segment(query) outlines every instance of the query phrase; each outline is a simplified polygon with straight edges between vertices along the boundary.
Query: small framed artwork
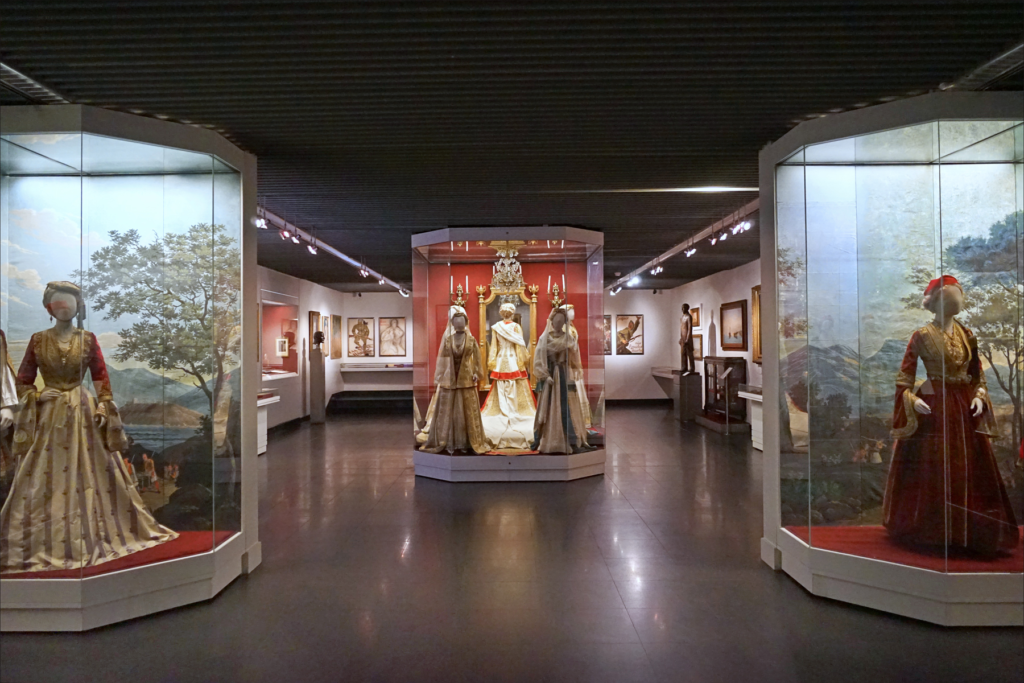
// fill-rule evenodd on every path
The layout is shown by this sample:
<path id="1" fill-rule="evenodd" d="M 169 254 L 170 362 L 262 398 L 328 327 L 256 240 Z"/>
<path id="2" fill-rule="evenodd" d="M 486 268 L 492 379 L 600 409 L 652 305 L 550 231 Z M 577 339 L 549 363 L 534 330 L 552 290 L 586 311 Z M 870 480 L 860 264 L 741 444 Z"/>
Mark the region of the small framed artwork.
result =
<path id="1" fill-rule="evenodd" d="M 693 334 L 692 337 L 693 341 L 694 357 L 695 361 L 703 361 L 703 334 Z"/>
<path id="2" fill-rule="evenodd" d="M 762 360 L 760 312 L 761 310 L 761 284 L 752 288 L 751 304 L 752 308 L 752 361 L 757 364 L 761 364 Z"/>
<path id="3" fill-rule="evenodd" d="M 347 318 L 348 344 L 348 357 L 375 357 L 374 318 Z"/>
<path id="4" fill-rule="evenodd" d="M 721 350 L 746 351 L 748 347 L 747 338 L 747 300 L 741 300 L 722 304 L 720 314 Z"/>
<path id="5" fill-rule="evenodd" d="M 344 330 L 342 317 L 338 315 L 331 315 L 331 322 L 330 359 L 338 359 L 342 358 L 344 345 Z"/>
<path id="6" fill-rule="evenodd" d="M 287 338 L 276 338 L 276 348 L 275 353 L 276 357 L 281 358 L 287 357 L 289 353 L 289 344 Z"/>
<path id="7" fill-rule="evenodd" d="M 379 335 L 379 356 L 384 357 L 406 357 L 406 317 L 381 317 L 378 323 Z"/>
<path id="8" fill-rule="evenodd" d="M 316 332 L 321 331 L 321 316 L 319 312 L 315 311 L 310 311 L 308 315 L 309 323 L 309 328 L 308 333 L 309 337 L 309 350 L 312 351 L 314 347 L 314 337 Z"/>
<path id="9" fill-rule="evenodd" d="M 691 307 L 690 312 L 689 310 L 692 320 L 692 328 L 701 328 L 701 310 L 700 306 Z"/>
<path id="10" fill-rule="evenodd" d="M 603 315 L 603 351 L 604 355 L 612 355 L 613 351 L 612 336 L 612 319 L 611 315 Z"/>
<path id="11" fill-rule="evenodd" d="M 321 329 L 324 334 L 324 341 L 322 346 L 322 350 L 324 358 L 329 358 L 331 355 L 331 340 L 332 336 L 331 331 L 331 319 L 329 315 L 322 315 L 322 325 Z"/>
<path id="12" fill-rule="evenodd" d="M 617 315 L 615 324 L 616 336 L 616 355 L 643 355 L 644 351 L 643 324 L 643 315 Z"/>

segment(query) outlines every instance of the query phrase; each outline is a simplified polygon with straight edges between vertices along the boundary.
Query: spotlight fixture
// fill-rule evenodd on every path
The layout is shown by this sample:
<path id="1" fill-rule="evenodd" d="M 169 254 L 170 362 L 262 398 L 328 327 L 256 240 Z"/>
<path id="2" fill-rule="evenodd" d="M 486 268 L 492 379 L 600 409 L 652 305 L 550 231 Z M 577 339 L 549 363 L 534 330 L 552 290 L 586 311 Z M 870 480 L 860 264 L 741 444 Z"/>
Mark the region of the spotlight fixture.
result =
<path id="1" fill-rule="evenodd" d="M 728 233 L 723 232 L 720 236 L 720 241 L 724 241 L 727 239 L 728 235 Z"/>
<path id="2" fill-rule="evenodd" d="M 308 250 L 310 254 L 315 255 L 317 254 L 318 250 L 315 244 L 311 242 L 307 244 L 307 250 Z"/>
<path id="3" fill-rule="evenodd" d="M 300 244 L 301 242 L 300 238 L 296 235 L 292 234 L 290 238 L 293 243 L 296 244 Z"/>
<path id="4" fill-rule="evenodd" d="M 613 296 L 617 295 L 618 293 L 622 291 L 622 286 L 620 286 L 612 289 L 610 293 Z"/>
<path id="5" fill-rule="evenodd" d="M 279 232 L 280 235 L 282 240 L 287 240 L 291 237 L 291 233 L 287 230 L 282 229 Z"/>
<path id="6" fill-rule="evenodd" d="M 711 240 L 710 241 L 713 246 L 717 244 L 718 239 L 717 236 L 712 236 Z"/>
<path id="7" fill-rule="evenodd" d="M 260 229 L 268 229 L 268 224 L 265 218 L 260 217 L 255 219 L 255 223 L 256 227 Z"/>
<path id="8" fill-rule="evenodd" d="M 639 284 L 641 279 L 637 276 L 633 276 L 628 280 L 627 285 L 631 287 L 633 287 Z"/>
<path id="9" fill-rule="evenodd" d="M 745 232 L 751 228 L 751 223 L 748 221 L 744 221 L 734 225 L 731 229 L 731 234 L 735 235 L 742 232 Z"/>
<path id="10" fill-rule="evenodd" d="M 696 252 L 696 248 L 690 248 L 684 251 L 685 255 L 687 258 L 691 256 Z"/>
<path id="11" fill-rule="evenodd" d="M 399 289 L 399 294 L 405 298 L 409 298 L 410 294 L 407 290 L 403 289 Z"/>
<path id="12" fill-rule="evenodd" d="M 652 275 L 656 276 L 657 275 L 664 271 L 664 268 L 659 265 L 658 265 L 650 271 Z"/>
<path id="13" fill-rule="evenodd" d="M 365 278 L 369 276 L 369 272 L 365 265 L 361 265 L 358 272 L 360 276 Z"/>
<path id="14" fill-rule="evenodd" d="M 378 284 L 381 285 L 385 285 L 386 283 L 385 279 L 383 277 L 378 280 Z"/>

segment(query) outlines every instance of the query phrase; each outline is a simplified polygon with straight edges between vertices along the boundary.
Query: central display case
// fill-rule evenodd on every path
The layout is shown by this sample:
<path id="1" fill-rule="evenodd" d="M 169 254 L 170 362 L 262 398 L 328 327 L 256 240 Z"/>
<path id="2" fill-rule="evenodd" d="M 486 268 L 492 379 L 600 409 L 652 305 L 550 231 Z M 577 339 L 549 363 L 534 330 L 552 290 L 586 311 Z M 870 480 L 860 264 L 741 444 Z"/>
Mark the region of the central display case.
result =
<path id="1" fill-rule="evenodd" d="M 603 234 L 568 226 L 507 228 L 452 228 L 416 235 L 412 238 L 414 314 L 414 461 L 417 475 L 452 481 L 569 480 L 603 473 L 605 462 L 603 292 Z"/>

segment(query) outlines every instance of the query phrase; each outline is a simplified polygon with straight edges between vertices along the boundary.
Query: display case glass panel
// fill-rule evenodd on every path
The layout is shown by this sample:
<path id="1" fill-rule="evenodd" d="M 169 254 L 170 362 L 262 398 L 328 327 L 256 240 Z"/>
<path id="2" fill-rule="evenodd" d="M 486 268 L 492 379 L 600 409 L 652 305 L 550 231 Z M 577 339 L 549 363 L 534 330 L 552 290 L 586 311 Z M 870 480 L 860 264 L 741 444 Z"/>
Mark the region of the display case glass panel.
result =
<path id="1" fill-rule="evenodd" d="M 601 245 L 567 240 L 504 239 L 445 241 L 413 248 L 415 442 L 418 450 L 455 455 L 579 454 L 604 447 L 605 436 L 604 413 L 603 254 Z M 462 327 L 474 338 L 467 344 Z"/>
<path id="2" fill-rule="evenodd" d="M 212 155 L 90 134 L 5 134 L 0 142 L 0 322 L 5 335 L 18 396 L 12 428 L 3 433 L 1 553 L 3 578 L 78 578 L 209 551 L 240 531 L 241 173 Z"/>
<path id="3" fill-rule="evenodd" d="M 780 486 L 782 526 L 813 547 L 947 572 L 1022 572 L 1021 529 L 1024 488 L 1021 457 L 1024 282 L 1024 131 L 1020 120 L 990 121 L 938 121 L 806 146 L 776 166 L 776 250 L 780 391 Z"/>

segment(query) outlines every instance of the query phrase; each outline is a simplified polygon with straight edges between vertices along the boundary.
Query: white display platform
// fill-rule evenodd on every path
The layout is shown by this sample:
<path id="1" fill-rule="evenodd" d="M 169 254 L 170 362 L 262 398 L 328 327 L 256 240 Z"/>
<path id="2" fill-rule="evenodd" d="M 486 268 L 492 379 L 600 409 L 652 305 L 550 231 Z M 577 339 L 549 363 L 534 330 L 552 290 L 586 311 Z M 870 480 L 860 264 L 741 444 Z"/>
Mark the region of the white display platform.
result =
<path id="1" fill-rule="evenodd" d="M 262 454 L 267 451 L 268 435 L 268 411 L 267 406 L 280 402 L 280 395 L 257 400 L 257 453 Z"/>
<path id="2" fill-rule="evenodd" d="M 740 391 L 738 395 L 748 401 L 748 414 L 750 418 L 752 444 L 755 449 L 763 451 L 763 395 L 744 391 Z"/>
<path id="3" fill-rule="evenodd" d="M 812 594 L 946 626 L 1024 626 L 1024 580 L 1020 574 L 1002 573 L 944 573 L 810 547 L 785 529 L 780 529 L 778 537 L 778 548 L 762 537 L 762 560 L 777 570 L 783 570 Z"/>
<path id="4" fill-rule="evenodd" d="M 606 450 L 599 450 L 570 455 L 533 455 L 503 456 L 499 455 L 453 456 L 414 450 L 413 457 L 416 475 L 451 482 L 541 481 L 567 481 L 604 474 Z"/>
<path id="5" fill-rule="evenodd" d="M 82 631 L 155 613 L 172 608 L 213 598 L 232 581 L 248 569 L 244 567 L 245 538 L 240 532 L 218 546 L 215 552 L 210 552 L 81 579 L 0 579 L 0 632 L 53 631 Z"/>

